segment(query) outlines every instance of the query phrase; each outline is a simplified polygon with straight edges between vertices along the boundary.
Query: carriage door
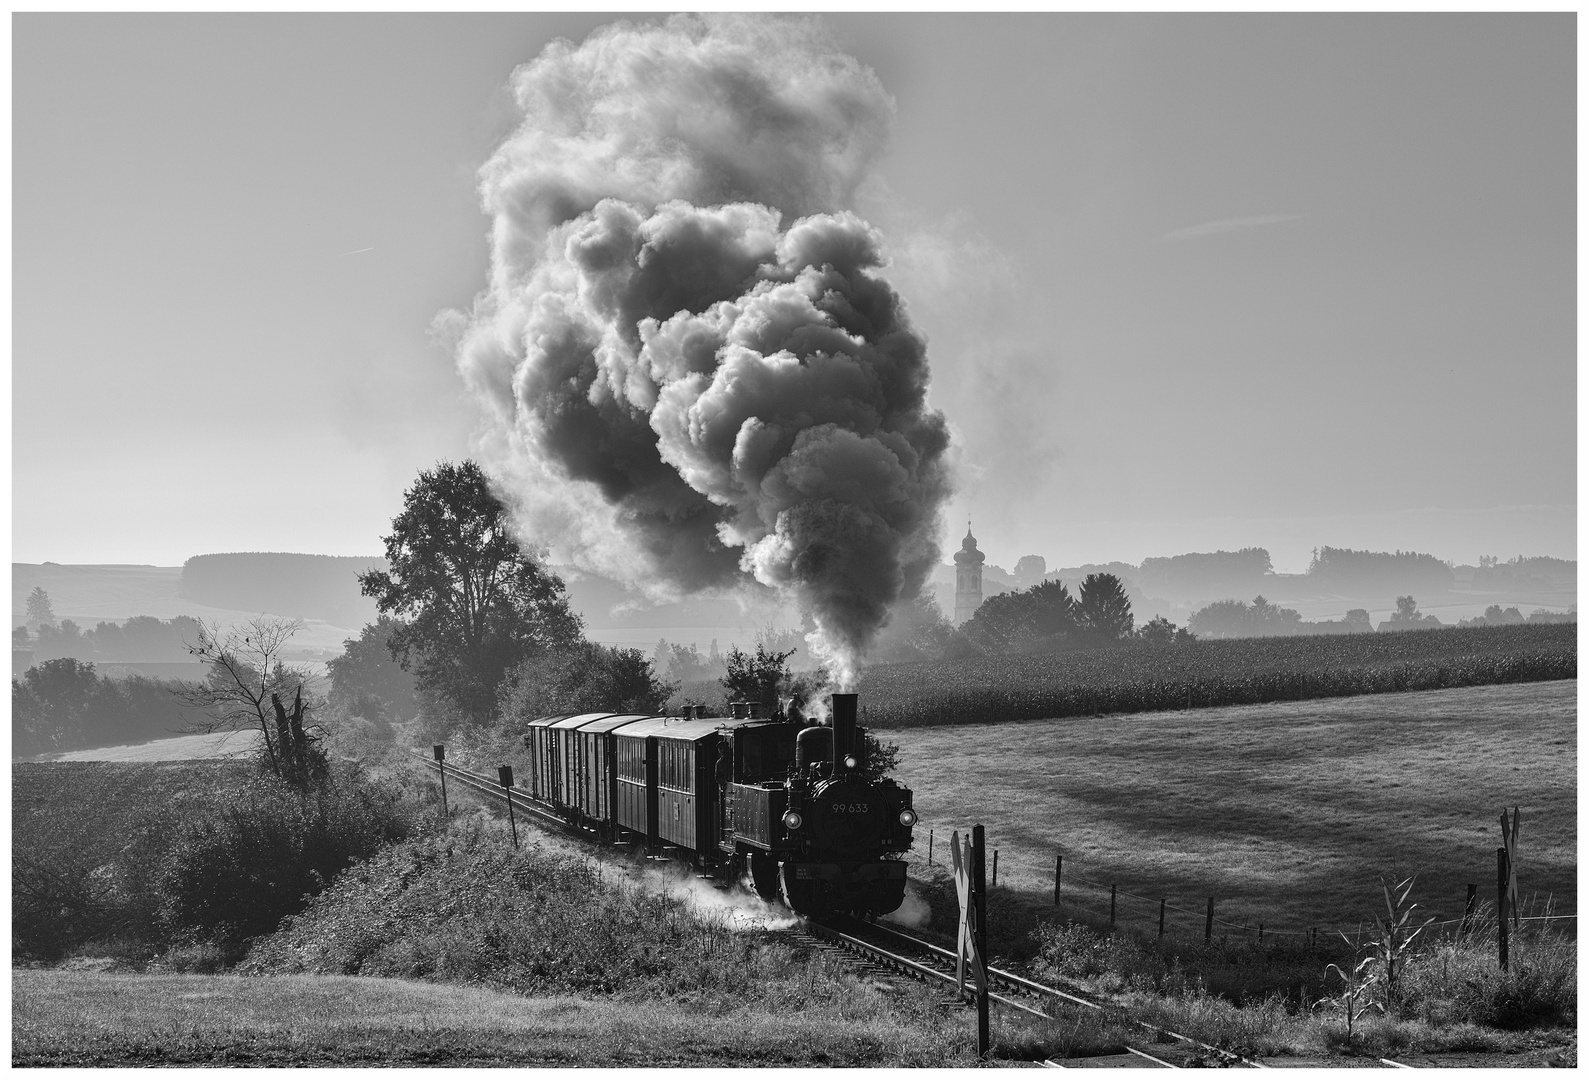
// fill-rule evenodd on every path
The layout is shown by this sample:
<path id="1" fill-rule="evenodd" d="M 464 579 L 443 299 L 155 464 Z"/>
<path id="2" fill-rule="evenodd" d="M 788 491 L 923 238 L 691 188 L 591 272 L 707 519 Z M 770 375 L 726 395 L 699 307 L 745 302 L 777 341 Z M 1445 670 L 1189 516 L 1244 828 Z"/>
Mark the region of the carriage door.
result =
<path id="1" fill-rule="evenodd" d="M 559 731 L 549 726 L 546 730 L 546 760 L 545 765 L 551 802 L 557 806 L 562 806 L 561 775 L 559 748 Z"/>
<path id="2" fill-rule="evenodd" d="M 736 778 L 733 767 L 735 744 L 733 732 L 724 731 L 719 733 L 717 741 L 716 759 L 711 775 L 715 791 L 714 802 L 720 842 L 731 843 L 735 829 L 734 812 L 734 801 L 732 793 L 733 782 Z"/>

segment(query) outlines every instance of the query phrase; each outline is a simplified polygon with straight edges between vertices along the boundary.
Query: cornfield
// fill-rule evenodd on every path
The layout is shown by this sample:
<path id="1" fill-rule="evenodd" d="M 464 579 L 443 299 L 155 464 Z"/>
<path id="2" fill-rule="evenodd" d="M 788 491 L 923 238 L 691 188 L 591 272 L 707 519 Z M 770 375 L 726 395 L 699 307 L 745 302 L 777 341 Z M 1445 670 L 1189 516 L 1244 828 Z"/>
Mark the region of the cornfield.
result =
<path id="1" fill-rule="evenodd" d="M 859 682 L 863 725 L 892 728 L 1151 711 L 1572 678 L 1576 678 L 1576 624 L 1549 624 L 1444 629 L 1330 636 L 1220 640 L 1151 646 L 1138 643 L 1073 652 L 981 658 L 954 662 L 881 665 L 867 669 Z"/>

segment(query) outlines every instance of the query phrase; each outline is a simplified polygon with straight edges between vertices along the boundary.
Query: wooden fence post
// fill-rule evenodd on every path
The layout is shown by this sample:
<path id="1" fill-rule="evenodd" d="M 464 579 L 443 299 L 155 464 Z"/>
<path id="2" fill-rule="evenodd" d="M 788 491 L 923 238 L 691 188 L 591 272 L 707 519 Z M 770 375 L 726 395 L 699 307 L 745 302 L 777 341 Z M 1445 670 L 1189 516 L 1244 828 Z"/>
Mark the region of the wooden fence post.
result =
<path id="1" fill-rule="evenodd" d="M 1497 903 L 1496 907 L 1498 918 L 1498 955 L 1500 971 L 1507 971 L 1509 966 L 1509 945 L 1507 921 L 1507 900 L 1508 868 L 1506 847 L 1497 847 Z"/>
<path id="2" fill-rule="evenodd" d="M 933 856 L 934 830 L 930 828 L 929 831 L 929 848 L 927 861 L 929 866 L 933 865 Z"/>
<path id="3" fill-rule="evenodd" d="M 1161 899 L 1159 914 L 1158 936 L 1161 938 L 1165 935 L 1166 909 L 1167 899 Z"/>
<path id="4" fill-rule="evenodd" d="M 1062 854 L 1057 853 L 1056 858 L 1054 880 L 1054 904 L 1057 908 L 1060 904 L 1061 892 L 1061 884 L 1062 866 L 1063 858 Z"/>
<path id="5" fill-rule="evenodd" d="M 1206 920 L 1205 925 L 1205 941 L 1211 941 L 1213 925 L 1215 900 L 1211 895 L 1208 899 Z"/>
<path id="6" fill-rule="evenodd" d="M 994 849 L 993 856 L 991 884 L 996 887 L 998 880 L 998 875 L 999 853 L 998 849 Z"/>
<path id="7" fill-rule="evenodd" d="M 1111 896 L 1109 925 L 1111 930 L 1115 929 L 1116 919 L 1116 901 L 1117 885 L 1111 884 Z"/>

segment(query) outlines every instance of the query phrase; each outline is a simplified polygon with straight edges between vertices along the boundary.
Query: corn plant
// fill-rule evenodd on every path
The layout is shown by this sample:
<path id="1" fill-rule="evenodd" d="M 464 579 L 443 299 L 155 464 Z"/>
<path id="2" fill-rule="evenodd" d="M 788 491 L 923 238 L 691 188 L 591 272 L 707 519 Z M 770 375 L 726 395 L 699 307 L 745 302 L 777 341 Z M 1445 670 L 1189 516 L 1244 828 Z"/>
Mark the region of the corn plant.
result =
<path id="1" fill-rule="evenodd" d="M 1396 1008 L 1399 980 L 1415 939 L 1436 919 L 1431 915 L 1415 927 L 1412 925 L 1413 913 L 1420 905 L 1408 902 L 1416 874 L 1393 885 L 1381 881 L 1388 915 L 1381 920 L 1380 931 L 1373 945 L 1382 975 L 1384 1009 L 1388 1014 Z"/>
<path id="2" fill-rule="evenodd" d="M 993 655 L 943 662 L 890 663 L 867 668 L 858 688 L 867 705 L 867 722 L 881 729 L 1186 708 L 1190 697 L 1203 707 L 1576 677 L 1577 640 L 1575 624 L 1529 626 L 1453 628 L 1410 634 L 1365 634 L 1196 641 L 1164 646 L 1105 647 L 1032 654 Z"/>
<path id="3" fill-rule="evenodd" d="M 1334 963 L 1328 964 L 1325 969 L 1326 982 L 1332 970 L 1342 979 L 1343 988 L 1341 993 L 1335 997 L 1324 996 L 1313 1007 L 1319 1008 L 1328 1006 L 1341 1009 L 1345 1017 L 1348 1047 L 1353 1044 L 1358 1020 L 1372 1010 L 1384 1011 L 1380 1004 L 1372 999 L 1372 990 L 1378 974 L 1376 970 L 1381 960 L 1375 952 L 1359 960 L 1349 973 Z M 1345 934 L 1341 934 L 1343 940 L 1353 943 Z"/>

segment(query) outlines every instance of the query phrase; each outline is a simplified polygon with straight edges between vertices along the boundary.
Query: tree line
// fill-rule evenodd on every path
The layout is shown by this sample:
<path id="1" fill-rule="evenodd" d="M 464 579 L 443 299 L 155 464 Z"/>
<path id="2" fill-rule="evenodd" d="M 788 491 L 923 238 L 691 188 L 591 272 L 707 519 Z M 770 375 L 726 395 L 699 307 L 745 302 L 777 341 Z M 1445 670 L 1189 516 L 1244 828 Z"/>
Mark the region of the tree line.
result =
<path id="1" fill-rule="evenodd" d="M 142 677 L 114 678 L 97 674 L 94 664 L 69 657 L 49 659 L 12 678 L 12 754 L 16 758 L 102 746 L 137 743 L 184 733 L 202 718 L 199 711 L 188 707 L 179 696 L 183 683 Z"/>
<path id="2" fill-rule="evenodd" d="M 100 621 L 91 629 L 84 629 L 71 619 L 55 621 L 47 592 L 37 587 L 29 600 L 29 622 L 13 628 L 13 651 L 31 651 L 34 663 L 67 656 L 96 662 L 121 662 L 170 663 L 191 661 L 187 643 L 196 639 L 199 621 L 186 615 L 164 620 L 148 616 L 136 616 L 121 623 Z"/>

